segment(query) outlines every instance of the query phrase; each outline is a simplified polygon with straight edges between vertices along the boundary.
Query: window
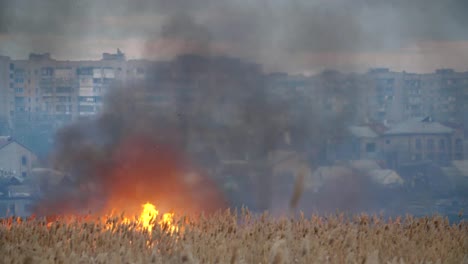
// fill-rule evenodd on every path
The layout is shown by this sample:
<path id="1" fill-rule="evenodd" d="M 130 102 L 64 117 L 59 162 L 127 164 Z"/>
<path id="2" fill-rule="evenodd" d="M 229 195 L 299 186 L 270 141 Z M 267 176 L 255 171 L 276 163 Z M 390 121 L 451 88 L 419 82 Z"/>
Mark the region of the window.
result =
<path id="1" fill-rule="evenodd" d="M 445 141 L 444 139 L 440 139 L 439 142 L 439 151 L 445 151 Z"/>
<path id="2" fill-rule="evenodd" d="M 42 92 L 45 93 L 52 93 L 53 92 L 53 88 L 51 87 L 45 87 L 41 88 Z"/>
<path id="3" fill-rule="evenodd" d="M 92 106 L 80 105 L 79 107 L 79 111 L 82 112 L 94 112 L 94 107 Z"/>
<path id="4" fill-rule="evenodd" d="M 434 140 L 432 139 L 428 139 L 427 142 L 427 146 L 429 151 L 433 151 L 434 149 Z"/>
<path id="5" fill-rule="evenodd" d="M 56 111 L 59 112 L 66 112 L 68 108 L 66 107 L 68 106 L 62 105 L 57 105 L 56 107 Z"/>
<path id="6" fill-rule="evenodd" d="M 438 155 L 438 159 L 441 161 L 446 161 L 447 159 L 446 154 L 444 153 L 439 153 Z"/>
<path id="7" fill-rule="evenodd" d="M 69 93 L 73 91 L 72 87 L 57 87 L 56 90 L 57 93 Z"/>
<path id="8" fill-rule="evenodd" d="M 421 150 L 422 148 L 421 139 L 417 138 L 415 142 L 415 146 L 417 150 Z"/>
<path id="9" fill-rule="evenodd" d="M 95 102 L 95 101 L 94 97 L 79 97 L 79 102 Z"/>
<path id="10" fill-rule="evenodd" d="M 422 160 L 421 159 L 421 154 L 416 154 L 415 156 L 415 160 L 418 161 Z"/>
<path id="11" fill-rule="evenodd" d="M 17 97 L 19 96 L 15 97 L 15 104 L 19 105 L 20 104 L 24 104 L 25 102 L 25 97 Z"/>
<path id="12" fill-rule="evenodd" d="M 366 146 L 366 152 L 371 153 L 371 152 L 375 152 L 376 148 L 376 144 L 374 143 L 367 143 Z"/>
<path id="13" fill-rule="evenodd" d="M 54 69 L 50 67 L 45 67 L 41 69 L 41 75 L 44 76 L 53 76 Z"/>
<path id="14" fill-rule="evenodd" d="M 69 96 L 61 96 L 57 97 L 58 102 L 71 102 L 71 97 Z"/>
<path id="15" fill-rule="evenodd" d="M 92 75 L 93 73 L 93 68 L 91 67 L 82 67 L 77 69 L 77 74 L 80 75 Z"/>
<path id="16" fill-rule="evenodd" d="M 428 160 L 434 160 L 434 153 L 428 153 L 426 157 Z"/>
<path id="17" fill-rule="evenodd" d="M 28 161 L 26 156 L 22 156 L 21 158 L 21 162 L 23 166 L 26 166 L 27 165 L 27 161 Z"/>
<path id="18" fill-rule="evenodd" d="M 463 143 L 462 139 L 458 138 L 457 140 L 456 138 L 455 145 L 455 150 L 458 152 L 462 152 L 463 150 Z"/>

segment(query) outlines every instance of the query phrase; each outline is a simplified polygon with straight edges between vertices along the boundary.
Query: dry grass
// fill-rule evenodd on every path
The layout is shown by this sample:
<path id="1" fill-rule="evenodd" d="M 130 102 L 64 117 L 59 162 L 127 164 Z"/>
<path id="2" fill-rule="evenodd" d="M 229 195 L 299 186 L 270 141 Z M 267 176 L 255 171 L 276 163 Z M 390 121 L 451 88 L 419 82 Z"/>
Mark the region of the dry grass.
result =
<path id="1" fill-rule="evenodd" d="M 138 231 L 135 225 L 120 224 L 118 218 L 97 221 L 81 220 L 58 220 L 48 225 L 42 220 L 19 221 L 11 219 L 0 222 L 0 263 L 468 263 L 468 224 L 464 222 L 450 225 L 447 219 L 440 217 L 416 218 L 408 217 L 387 222 L 376 216 L 359 215 L 347 220 L 342 214 L 325 218 L 317 217 L 294 219 L 275 219 L 266 215 L 256 216 L 243 209 L 239 215 L 228 211 L 209 217 L 201 217 L 195 221 L 179 220 L 180 233 L 170 234 L 162 227 L 156 224 L 152 233 Z"/>

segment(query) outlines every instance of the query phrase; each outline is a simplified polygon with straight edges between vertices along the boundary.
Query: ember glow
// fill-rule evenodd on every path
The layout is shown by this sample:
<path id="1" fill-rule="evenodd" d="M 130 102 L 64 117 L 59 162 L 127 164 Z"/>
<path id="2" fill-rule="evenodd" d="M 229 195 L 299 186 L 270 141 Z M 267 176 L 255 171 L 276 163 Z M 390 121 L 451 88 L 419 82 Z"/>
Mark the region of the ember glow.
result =
<path id="1" fill-rule="evenodd" d="M 143 209 L 140 216 L 135 220 L 137 224 L 142 230 L 146 230 L 150 232 L 153 230 L 153 226 L 157 223 L 162 229 L 167 231 L 171 233 L 178 231 L 178 227 L 174 224 L 174 213 L 164 213 L 159 221 L 158 217 L 160 213 L 153 204 L 149 203 L 145 203 L 142 207 Z M 123 223 L 131 223 L 131 220 L 128 218 L 124 218 Z"/>

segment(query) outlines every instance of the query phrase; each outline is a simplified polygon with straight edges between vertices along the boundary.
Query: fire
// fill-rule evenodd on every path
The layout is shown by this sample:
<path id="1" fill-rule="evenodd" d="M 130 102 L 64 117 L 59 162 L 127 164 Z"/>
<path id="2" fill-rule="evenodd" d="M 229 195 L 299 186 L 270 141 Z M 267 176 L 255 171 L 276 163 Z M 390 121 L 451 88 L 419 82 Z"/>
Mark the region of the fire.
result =
<path id="1" fill-rule="evenodd" d="M 158 218 L 159 212 L 153 204 L 148 202 L 142 205 L 143 209 L 140 215 L 136 220 L 137 224 L 139 225 L 142 230 L 147 230 L 152 233 L 154 223 Z M 166 230 L 171 233 L 178 231 L 178 227 L 174 224 L 174 213 L 164 213 L 161 219 L 157 223 L 162 229 Z M 130 223 L 130 219 L 124 218 L 123 223 Z"/>
<path id="2" fill-rule="evenodd" d="M 223 194 L 217 187 L 214 180 L 210 178 L 208 174 L 190 162 L 183 152 L 171 145 L 143 135 L 129 136 L 123 138 L 115 147 L 108 157 L 95 160 L 86 166 L 89 173 L 77 174 L 76 181 L 71 181 L 66 187 L 66 192 L 53 193 L 40 202 L 34 212 L 39 216 L 57 215 L 62 216 L 88 214 L 92 217 L 109 218 L 120 218 L 119 222 L 138 224 L 143 229 L 151 231 L 158 225 L 163 229 L 172 232 L 179 231 L 175 223 L 173 211 L 176 215 L 195 217 L 199 214 L 210 214 L 227 207 Z M 129 218 L 123 218 L 116 217 L 123 214 Z"/>
<path id="3" fill-rule="evenodd" d="M 153 220 L 155 220 L 159 213 L 158 209 L 157 211 L 154 205 L 149 203 L 147 203 L 143 205 L 143 210 L 140 216 L 139 220 L 143 228 L 147 229 L 150 233 L 151 232 L 153 227 L 151 224 Z"/>

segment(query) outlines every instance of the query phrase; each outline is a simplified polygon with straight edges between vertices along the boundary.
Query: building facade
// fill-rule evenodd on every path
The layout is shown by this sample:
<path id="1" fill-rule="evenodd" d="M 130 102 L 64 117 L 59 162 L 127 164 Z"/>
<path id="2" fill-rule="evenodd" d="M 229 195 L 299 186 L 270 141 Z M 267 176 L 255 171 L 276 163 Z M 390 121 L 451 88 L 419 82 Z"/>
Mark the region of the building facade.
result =
<path id="1" fill-rule="evenodd" d="M 384 133 L 382 139 L 382 150 L 388 163 L 392 167 L 399 167 L 407 165 L 414 165 L 426 163 L 445 165 L 450 161 L 457 158 L 461 158 L 461 156 L 454 156 L 454 143 L 459 139 L 461 143 L 464 141 L 456 136 L 455 131 L 451 128 L 434 121 L 429 117 L 423 118 L 413 118 L 399 124 Z M 458 149 L 459 153 L 463 153 L 463 149 Z"/>
<path id="2" fill-rule="evenodd" d="M 10 105 L 12 102 L 12 95 L 10 87 L 11 87 L 10 78 L 12 74 L 10 59 L 10 57 L 0 56 L 0 136 L 2 133 L 6 134 L 11 126 Z"/>
<path id="3" fill-rule="evenodd" d="M 468 112 L 468 72 L 456 72 L 452 69 L 439 69 L 432 73 L 420 74 L 401 72 L 393 72 L 385 68 L 381 68 L 371 70 L 365 75 L 371 80 L 371 84 L 375 89 L 375 97 L 369 104 L 371 108 L 370 114 L 371 119 L 382 121 L 395 124 L 416 117 L 433 116 L 436 120 L 443 121 L 457 122 L 466 124 L 468 120 L 466 116 Z"/>
<path id="4" fill-rule="evenodd" d="M 12 173 L 13 176 L 24 178 L 30 176 L 32 171 L 33 167 L 37 161 L 36 155 L 29 149 L 15 140 L 10 137 L 0 137 L 0 170 Z"/>

